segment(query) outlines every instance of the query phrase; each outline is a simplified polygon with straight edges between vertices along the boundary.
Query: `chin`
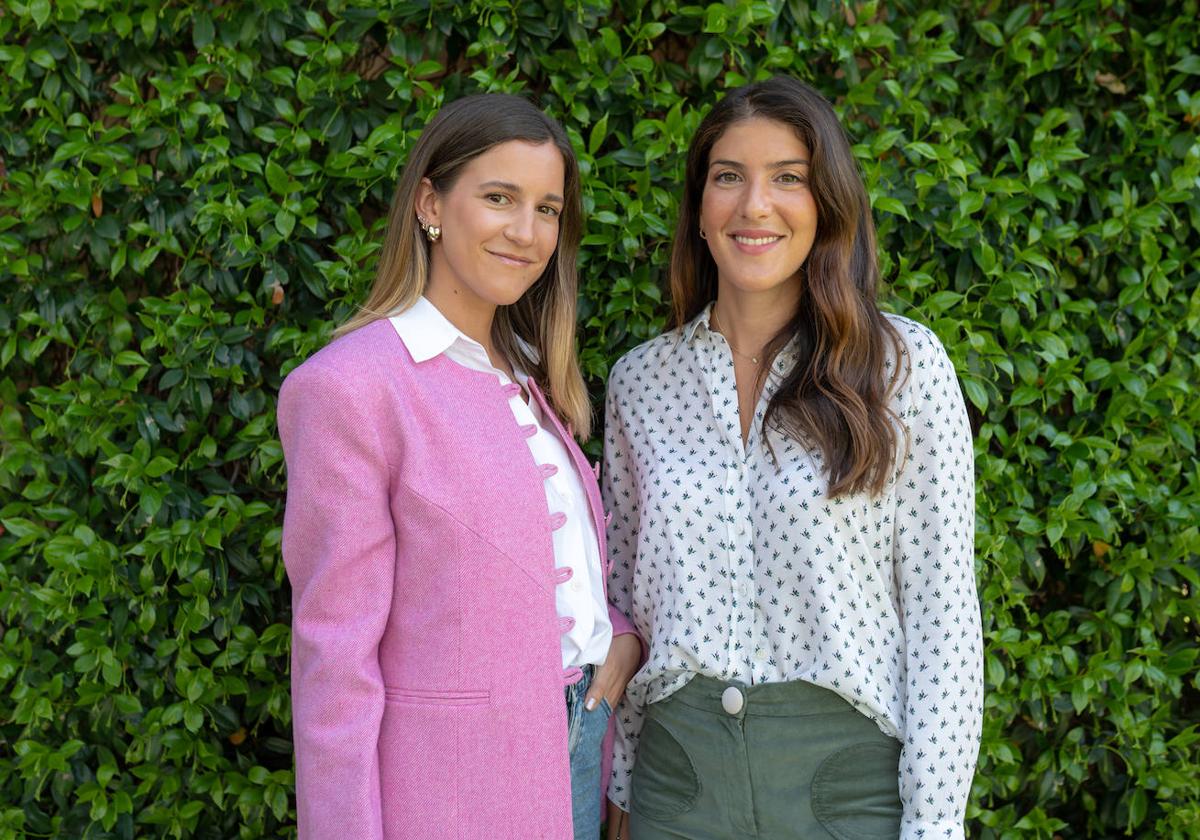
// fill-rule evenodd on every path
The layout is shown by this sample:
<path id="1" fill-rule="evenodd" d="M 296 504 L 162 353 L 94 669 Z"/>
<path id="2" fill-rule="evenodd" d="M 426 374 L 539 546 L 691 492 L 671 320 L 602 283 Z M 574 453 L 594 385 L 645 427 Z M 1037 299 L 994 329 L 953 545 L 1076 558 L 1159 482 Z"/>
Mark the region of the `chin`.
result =
<path id="1" fill-rule="evenodd" d="M 510 306 L 516 303 L 528 290 L 532 285 L 532 283 L 515 288 L 509 287 L 501 289 L 494 289 L 484 297 L 495 306 Z"/>
<path id="2" fill-rule="evenodd" d="M 742 292 L 751 293 L 772 291 L 791 282 L 795 275 L 786 275 L 772 274 L 767 276 L 759 276 L 743 277 L 731 280 L 730 285 Z"/>

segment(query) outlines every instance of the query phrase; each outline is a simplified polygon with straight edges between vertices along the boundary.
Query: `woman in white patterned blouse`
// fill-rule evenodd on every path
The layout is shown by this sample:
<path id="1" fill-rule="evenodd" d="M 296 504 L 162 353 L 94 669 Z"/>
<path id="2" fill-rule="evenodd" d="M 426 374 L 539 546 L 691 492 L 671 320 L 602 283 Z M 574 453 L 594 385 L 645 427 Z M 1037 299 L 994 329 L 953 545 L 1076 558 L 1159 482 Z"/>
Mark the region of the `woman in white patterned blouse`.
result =
<path id="1" fill-rule="evenodd" d="M 869 201 L 843 130 L 827 101 L 793 78 L 777 78 L 731 91 L 703 120 L 692 142 L 670 273 L 676 328 L 623 356 L 609 378 L 603 489 L 613 517 L 608 536 L 614 562 L 609 597 L 650 643 L 649 660 L 629 686 L 620 708 L 610 795 L 609 838 L 771 838 L 959 838 L 976 762 L 982 710 L 982 644 L 973 563 L 974 490 L 972 441 L 954 369 L 938 339 L 924 326 L 877 309 L 878 269 Z"/>

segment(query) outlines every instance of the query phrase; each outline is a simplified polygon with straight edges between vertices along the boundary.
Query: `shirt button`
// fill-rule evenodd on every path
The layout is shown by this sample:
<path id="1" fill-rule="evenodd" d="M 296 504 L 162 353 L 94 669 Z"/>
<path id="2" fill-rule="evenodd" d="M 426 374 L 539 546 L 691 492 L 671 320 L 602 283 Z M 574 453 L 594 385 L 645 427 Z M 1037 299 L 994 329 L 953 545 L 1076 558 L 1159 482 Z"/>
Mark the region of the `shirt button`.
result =
<path id="1" fill-rule="evenodd" d="M 759 661 L 765 661 L 768 657 L 766 650 L 761 648 L 755 651 L 755 658 Z"/>
<path id="2" fill-rule="evenodd" d="M 734 686 L 729 686 L 724 690 L 721 700 L 723 709 L 730 715 L 736 715 L 741 711 L 744 705 L 744 698 L 740 690 Z"/>
<path id="3" fill-rule="evenodd" d="M 583 586 L 581 580 L 577 579 L 570 584 L 571 589 L 576 592 L 582 591 Z"/>
<path id="4" fill-rule="evenodd" d="M 744 583 L 740 585 L 739 590 L 740 594 L 744 597 L 748 597 L 750 594 L 750 588 L 749 584 Z"/>

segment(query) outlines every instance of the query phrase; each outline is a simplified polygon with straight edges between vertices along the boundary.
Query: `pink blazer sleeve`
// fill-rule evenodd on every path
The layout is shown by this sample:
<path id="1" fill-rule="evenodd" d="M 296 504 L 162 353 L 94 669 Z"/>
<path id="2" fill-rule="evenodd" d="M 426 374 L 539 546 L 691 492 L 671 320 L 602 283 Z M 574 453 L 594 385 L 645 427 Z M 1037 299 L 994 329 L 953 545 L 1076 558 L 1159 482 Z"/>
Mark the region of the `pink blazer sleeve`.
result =
<path id="1" fill-rule="evenodd" d="M 370 412 L 371 395 L 357 393 L 352 376 L 308 363 L 292 373 L 282 386 L 278 407 L 278 423 L 287 466 L 287 495 L 282 546 L 284 563 L 292 586 L 292 693 L 299 840 L 383 840 L 377 746 L 385 698 L 377 652 L 391 606 L 396 551 L 395 530 L 390 511 L 388 457 Z"/>
<path id="2" fill-rule="evenodd" d="M 609 604 L 608 609 L 609 616 L 613 629 L 613 636 L 628 634 L 638 635 L 636 630 L 627 616 L 617 608 Z"/>

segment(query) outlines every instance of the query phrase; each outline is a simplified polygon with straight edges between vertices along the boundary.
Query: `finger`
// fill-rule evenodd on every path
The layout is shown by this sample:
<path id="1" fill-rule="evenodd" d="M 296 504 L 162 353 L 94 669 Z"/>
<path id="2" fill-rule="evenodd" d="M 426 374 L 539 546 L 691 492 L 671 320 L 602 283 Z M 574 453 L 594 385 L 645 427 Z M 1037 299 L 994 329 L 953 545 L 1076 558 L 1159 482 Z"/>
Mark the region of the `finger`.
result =
<path id="1" fill-rule="evenodd" d="M 601 699 L 609 697 L 611 689 L 611 671 L 608 667 L 608 662 L 597 669 L 585 698 L 585 710 L 592 711 L 597 708 Z M 616 705 L 609 699 L 610 707 Z"/>
<path id="2" fill-rule="evenodd" d="M 608 686 L 596 680 L 590 687 L 585 699 L 585 709 L 588 711 L 593 711 L 598 708 L 599 704 L 602 699 L 607 699 L 611 708 L 615 708 L 615 704 L 609 696 Z"/>

